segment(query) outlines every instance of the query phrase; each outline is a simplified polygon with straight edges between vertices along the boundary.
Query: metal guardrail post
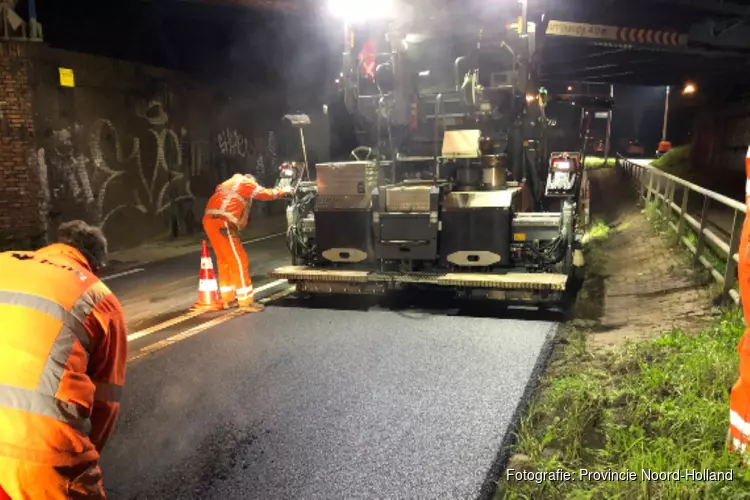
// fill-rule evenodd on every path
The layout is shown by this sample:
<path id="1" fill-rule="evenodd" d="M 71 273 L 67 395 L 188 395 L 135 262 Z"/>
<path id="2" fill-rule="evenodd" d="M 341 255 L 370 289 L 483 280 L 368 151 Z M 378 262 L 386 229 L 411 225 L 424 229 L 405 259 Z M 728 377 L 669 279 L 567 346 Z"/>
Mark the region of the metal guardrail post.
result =
<path id="1" fill-rule="evenodd" d="M 654 202 L 656 206 L 657 210 L 661 211 L 663 207 L 663 197 L 661 192 L 662 184 L 662 178 L 659 174 L 656 177 L 656 183 L 654 197 Z M 662 216 L 666 216 L 665 212 Z"/>
<path id="2" fill-rule="evenodd" d="M 674 181 L 668 180 L 667 200 L 668 212 L 670 220 L 673 212 L 673 208 L 672 206 L 674 201 L 675 185 Z"/>
<path id="3" fill-rule="evenodd" d="M 653 187 L 652 189 L 654 177 L 653 171 L 649 171 L 648 182 L 646 201 L 647 205 L 651 203 L 652 201 Z"/>
<path id="4" fill-rule="evenodd" d="M 685 223 L 685 217 L 687 213 L 688 204 L 688 200 L 690 191 L 688 188 L 683 186 L 683 193 L 681 207 L 677 224 L 677 235 L 678 241 L 681 241 L 683 236 Z"/>
<path id="5" fill-rule="evenodd" d="M 733 256 L 738 252 L 744 217 L 741 217 L 739 212 L 735 209 L 734 215 L 732 231 L 729 244 L 729 250 L 725 266 L 724 278 L 724 282 L 721 299 L 723 304 L 729 304 L 733 302 L 730 292 L 737 280 L 738 265 Z"/>
<path id="6" fill-rule="evenodd" d="M 696 251 L 694 257 L 694 264 L 696 265 L 700 264 L 700 258 L 702 254 L 705 244 L 705 234 L 704 234 L 710 201 L 709 197 L 704 195 L 704 201 L 701 213 L 700 225 L 697 237 L 696 247 Z"/>

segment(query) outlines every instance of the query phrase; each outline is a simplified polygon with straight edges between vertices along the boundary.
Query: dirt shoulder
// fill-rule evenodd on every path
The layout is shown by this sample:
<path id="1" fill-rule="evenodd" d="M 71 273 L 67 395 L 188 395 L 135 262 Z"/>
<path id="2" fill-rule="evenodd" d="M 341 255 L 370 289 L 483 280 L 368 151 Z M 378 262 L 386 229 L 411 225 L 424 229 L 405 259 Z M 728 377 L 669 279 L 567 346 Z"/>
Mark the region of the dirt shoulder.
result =
<path id="1" fill-rule="evenodd" d="M 589 251 L 590 265 L 586 284 L 576 304 L 577 325 L 589 328 L 588 343 L 591 348 L 607 348 L 621 345 L 627 340 L 650 338 L 674 328 L 697 331 L 717 312 L 712 306 L 711 290 L 696 274 L 683 252 L 677 248 L 665 237 L 655 233 L 654 227 L 635 203 L 635 197 L 626 180 L 611 170 L 590 172 L 592 185 L 592 213 L 608 230 L 607 238 L 595 243 Z"/>

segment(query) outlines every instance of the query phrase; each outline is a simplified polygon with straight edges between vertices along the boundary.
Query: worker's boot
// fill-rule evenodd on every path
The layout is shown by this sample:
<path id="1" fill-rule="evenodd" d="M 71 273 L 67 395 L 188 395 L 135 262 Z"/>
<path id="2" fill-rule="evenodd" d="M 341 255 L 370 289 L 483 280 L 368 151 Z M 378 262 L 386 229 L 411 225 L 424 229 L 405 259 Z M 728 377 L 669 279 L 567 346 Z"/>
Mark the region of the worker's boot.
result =
<path id="1" fill-rule="evenodd" d="M 239 301 L 238 306 L 239 310 L 246 312 L 252 312 L 250 313 L 261 312 L 266 308 L 262 305 L 257 303 L 251 302 Z"/>
<path id="2" fill-rule="evenodd" d="M 221 301 L 223 302 L 223 307 L 226 311 L 226 309 L 230 309 L 238 306 L 238 302 L 236 298 L 235 299 L 225 300 Z"/>

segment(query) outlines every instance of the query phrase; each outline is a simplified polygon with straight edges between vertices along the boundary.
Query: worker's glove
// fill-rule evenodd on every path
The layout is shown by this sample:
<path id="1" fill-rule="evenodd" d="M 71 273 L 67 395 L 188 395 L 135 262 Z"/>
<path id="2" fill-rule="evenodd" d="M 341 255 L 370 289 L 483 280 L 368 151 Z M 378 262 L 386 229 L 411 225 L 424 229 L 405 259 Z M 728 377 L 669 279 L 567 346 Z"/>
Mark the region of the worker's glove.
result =
<path id="1" fill-rule="evenodd" d="M 291 196 L 293 192 L 293 188 L 290 186 L 286 186 L 281 189 L 282 195 L 282 196 L 287 197 Z"/>

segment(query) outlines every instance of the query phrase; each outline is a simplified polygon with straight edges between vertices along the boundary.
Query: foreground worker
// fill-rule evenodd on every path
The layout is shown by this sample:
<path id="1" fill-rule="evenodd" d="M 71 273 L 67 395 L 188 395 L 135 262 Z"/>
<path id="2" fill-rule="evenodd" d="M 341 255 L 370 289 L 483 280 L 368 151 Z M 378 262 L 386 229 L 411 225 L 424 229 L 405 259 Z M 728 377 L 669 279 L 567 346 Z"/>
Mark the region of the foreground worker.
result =
<path id="1" fill-rule="evenodd" d="M 15 500 L 85 498 L 105 499 L 98 460 L 113 429 L 119 409 L 119 398 L 125 377 L 127 349 L 126 328 L 122 309 L 114 294 L 95 276 L 107 260 L 107 242 L 100 230 L 81 221 L 72 221 L 59 226 L 59 242 L 35 251 L 13 251 L 0 253 L 0 499 L 5 495 Z"/>
<path id="2" fill-rule="evenodd" d="M 737 347 L 739 358 L 739 378 L 731 390 L 730 403 L 729 448 L 745 455 L 750 437 L 750 330 L 746 330 Z M 747 324 L 750 325 L 750 256 L 747 252 L 750 252 L 750 147 L 746 155 L 746 205 L 748 209 L 743 225 L 738 253 L 739 257 L 738 281 L 744 316 Z"/>
<path id="3" fill-rule="evenodd" d="M 254 302 L 254 291 L 249 271 L 248 259 L 238 234 L 247 225 L 253 200 L 272 201 L 291 193 L 291 188 L 277 189 L 262 188 L 251 174 L 236 174 L 229 179 L 218 185 L 216 191 L 208 201 L 203 220 L 203 226 L 216 256 L 221 297 L 225 307 L 231 306 L 236 299 L 238 307 L 251 312 L 263 311 L 263 306 Z"/>

